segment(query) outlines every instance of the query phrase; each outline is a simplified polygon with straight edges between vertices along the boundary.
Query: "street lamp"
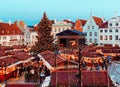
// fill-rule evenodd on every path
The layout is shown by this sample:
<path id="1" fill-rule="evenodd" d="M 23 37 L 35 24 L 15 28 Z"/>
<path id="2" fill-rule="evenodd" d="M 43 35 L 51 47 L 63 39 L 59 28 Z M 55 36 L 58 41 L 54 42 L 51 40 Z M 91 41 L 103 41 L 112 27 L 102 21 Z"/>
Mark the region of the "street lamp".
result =
<path id="1" fill-rule="evenodd" d="M 6 87 L 7 87 L 7 81 L 6 74 L 7 64 L 5 63 L 3 63 L 3 65 L 5 73 L 5 81 Z"/>
<path id="2" fill-rule="evenodd" d="M 54 64 L 55 62 L 55 69 L 57 69 L 57 60 L 56 60 L 58 52 L 58 48 L 56 44 L 55 43 L 54 55 L 55 55 L 55 59 Z M 57 87 L 57 71 L 56 73 L 56 87 Z"/>
<path id="3" fill-rule="evenodd" d="M 77 75 L 77 77 L 79 80 L 78 81 L 79 87 L 83 86 L 82 85 L 82 80 L 81 73 L 82 69 L 81 64 L 81 57 L 82 59 L 81 49 L 79 47 L 78 56 L 78 64 L 79 66 L 78 67 L 79 71 Z"/>

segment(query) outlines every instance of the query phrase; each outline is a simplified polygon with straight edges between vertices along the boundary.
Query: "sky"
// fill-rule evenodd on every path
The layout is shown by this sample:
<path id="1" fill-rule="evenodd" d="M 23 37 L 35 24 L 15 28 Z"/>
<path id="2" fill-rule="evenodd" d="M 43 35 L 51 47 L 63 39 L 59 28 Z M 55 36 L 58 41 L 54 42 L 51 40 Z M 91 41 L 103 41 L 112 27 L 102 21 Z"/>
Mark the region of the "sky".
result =
<path id="1" fill-rule="evenodd" d="M 120 0 L 0 0 L 0 20 L 2 20 L 4 22 L 8 22 L 10 19 L 13 22 L 17 20 L 22 20 L 28 25 L 33 25 L 39 23 L 42 17 L 44 12 L 46 12 L 47 15 L 50 20 L 56 19 L 60 21 L 60 20 L 69 19 L 70 19 L 75 22 L 75 20 L 79 18 L 79 19 L 83 19 L 87 20 L 90 16 L 91 12 L 93 16 L 101 17 L 105 17 L 106 20 L 111 19 L 109 18 L 114 17 L 116 11 L 119 16 L 120 14 Z"/>

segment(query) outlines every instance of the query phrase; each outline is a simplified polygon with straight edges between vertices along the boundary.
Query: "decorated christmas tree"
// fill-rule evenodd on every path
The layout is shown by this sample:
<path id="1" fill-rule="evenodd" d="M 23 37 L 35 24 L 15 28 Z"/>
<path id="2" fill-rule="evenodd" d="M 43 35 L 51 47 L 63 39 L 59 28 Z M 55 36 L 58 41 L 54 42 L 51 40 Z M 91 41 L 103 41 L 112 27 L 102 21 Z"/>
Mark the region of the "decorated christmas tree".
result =
<path id="1" fill-rule="evenodd" d="M 32 51 L 39 53 L 44 51 L 49 50 L 53 51 L 57 48 L 56 47 L 53 42 L 54 40 L 52 34 L 51 36 L 52 26 L 52 21 L 50 21 L 47 17 L 46 13 L 44 13 L 43 17 L 40 22 L 37 26 L 37 32 L 38 34 L 37 39 L 38 41 L 34 44 L 36 45 L 32 47 Z"/>

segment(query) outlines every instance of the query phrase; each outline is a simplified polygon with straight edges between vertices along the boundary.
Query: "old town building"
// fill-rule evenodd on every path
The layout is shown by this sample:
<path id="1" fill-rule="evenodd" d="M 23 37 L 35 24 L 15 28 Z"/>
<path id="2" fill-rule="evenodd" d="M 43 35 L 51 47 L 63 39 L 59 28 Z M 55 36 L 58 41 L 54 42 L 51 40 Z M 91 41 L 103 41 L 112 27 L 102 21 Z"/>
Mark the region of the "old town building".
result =
<path id="1" fill-rule="evenodd" d="M 108 44 L 113 46 L 118 45 L 120 46 L 120 16 L 115 16 L 117 17 L 114 17 L 110 19 L 106 22 L 100 26 L 99 31 L 99 45 L 103 46 L 101 45 L 107 45 Z"/>
<path id="2" fill-rule="evenodd" d="M 53 36 L 56 42 L 57 40 L 56 34 L 61 32 L 65 30 L 70 30 L 72 28 L 72 24 L 70 22 L 69 24 L 67 20 L 67 23 L 64 19 L 64 21 L 58 21 L 55 19 L 53 24 L 52 27 L 52 33 L 51 33 Z"/>
<path id="3" fill-rule="evenodd" d="M 18 27 L 24 34 L 24 45 L 29 45 L 30 43 L 30 30 L 28 26 L 26 25 L 24 21 L 17 21 L 15 22 Z"/>
<path id="4" fill-rule="evenodd" d="M 8 46 L 19 45 L 23 45 L 24 44 L 24 40 L 23 36 L 24 36 L 23 32 L 19 29 L 15 23 L 8 23 L 0 22 L 0 45 L 3 46 Z"/>
<path id="5" fill-rule="evenodd" d="M 98 44 L 99 38 L 98 37 L 98 33 L 99 27 L 103 24 L 103 20 L 101 18 L 93 16 L 90 16 L 90 17 L 87 21 L 83 28 L 83 32 L 87 34 L 86 39 L 86 44 L 89 45 L 95 43 L 93 44 Z"/>
<path id="6" fill-rule="evenodd" d="M 78 19 L 77 19 L 75 23 L 75 28 L 74 26 L 75 29 L 81 31 L 79 32 L 83 32 L 83 28 L 86 22 L 86 20 Z"/>

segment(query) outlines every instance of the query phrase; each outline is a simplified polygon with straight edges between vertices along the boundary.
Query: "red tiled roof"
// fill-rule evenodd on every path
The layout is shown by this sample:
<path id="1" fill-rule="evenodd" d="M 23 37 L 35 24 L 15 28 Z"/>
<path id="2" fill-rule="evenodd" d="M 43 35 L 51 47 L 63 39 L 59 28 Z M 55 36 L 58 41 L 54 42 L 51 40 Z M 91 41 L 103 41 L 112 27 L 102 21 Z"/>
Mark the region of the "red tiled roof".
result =
<path id="1" fill-rule="evenodd" d="M 62 20 L 65 22 L 73 24 L 72 25 L 71 29 L 72 28 L 74 28 L 75 24 L 74 22 L 67 20 Z"/>
<path id="2" fill-rule="evenodd" d="M 20 25 L 23 29 L 25 24 L 24 22 L 25 21 L 20 21 Z"/>
<path id="3" fill-rule="evenodd" d="M 33 83 L 29 83 L 31 84 L 7 84 L 7 87 L 36 87 L 37 85 Z"/>
<path id="4" fill-rule="evenodd" d="M 16 57 L 18 59 L 23 61 L 28 59 L 31 58 L 31 55 L 28 55 L 27 53 L 20 51 L 22 52 L 14 52 L 14 57 Z"/>
<path id="5" fill-rule="evenodd" d="M 71 21 L 67 20 L 63 20 L 64 22 L 71 23 L 73 25 L 75 25 L 75 23 Z"/>
<path id="6" fill-rule="evenodd" d="M 5 58 L 0 59 L 0 65 L 1 67 L 3 63 L 7 63 L 5 64 L 10 65 L 19 61 L 20 60 L 14 57 L 7 57 Z"/>
<path id="7" fill-rule="evenodd" d="M 36 31 L 38 31 L 38 26 L 35 26 L 34 29 Z"/>
<path id="8" fill-rule="evenodd" d="M 102 19 L 98 17 L 93 16 L 93 18 L 98 26 L 101 26 L 103 23 Z"/>
<path id="9" fill-rule="evenodd" d="M 107 87 L 109 82 L 110 87 L 113 87 L 110 85 L 112 85 L 111 81 L 107 74 L 107 71 L 82 71 L 82 83 L 83 87 L 89 87 L 87 86 L 93 87 L 91 86 L 99 87 L 97 86 L 102 87 L 104 86 Z M 73 71 L 70 70 L 69 72 L 64 70 L 65 71 L 57 71 L 53 73 L 52 74 L 51 82 L 51 86 L 55 86 L 56 84 L 56 76 L 57 78 L 57 83 L 66 87 L 68 87 L 68 85 L 73 85 L 73 84 L 77 86 L 78 84 L 78 77 L 77 79 L 76 74 L 79 72 L 77 70 L 73 70 Z M 57 76 L 56 74 L 57 72 Z"/>
<path id="10" fill-rule="evenodd" d="M 84 26 L 86 24 L 87 20 L 84 20 L 80 19 L 82 26 Z"/>
<path id="11" fill-rule="evenodd" d="M 48 62 L 50 62 L 48 63 L 52 66 L 55 66 L 55 57 L 54 52 L 52 52 L 48 50 L 46 51 L 44 51 L 39 54 L 42 55 L 44 59 Z M 58 54 L 56 57 L 56 63 L 57 65 L 65 61 L 66 60 L 61 59 L 61 58 Z"/>
<path id="12" fill-rule="evenodd" d="M 16 24 L 11 24 L 11 25 L 8 23 L 0 23 L 0 35 L 22 35 L 23 34 L 21 30 L 18 28 Z"/>
<path id="13" fill-rule="evenodd" d="M 108 21 L 104 23 L 98 28 L 108 28 Z"/>

